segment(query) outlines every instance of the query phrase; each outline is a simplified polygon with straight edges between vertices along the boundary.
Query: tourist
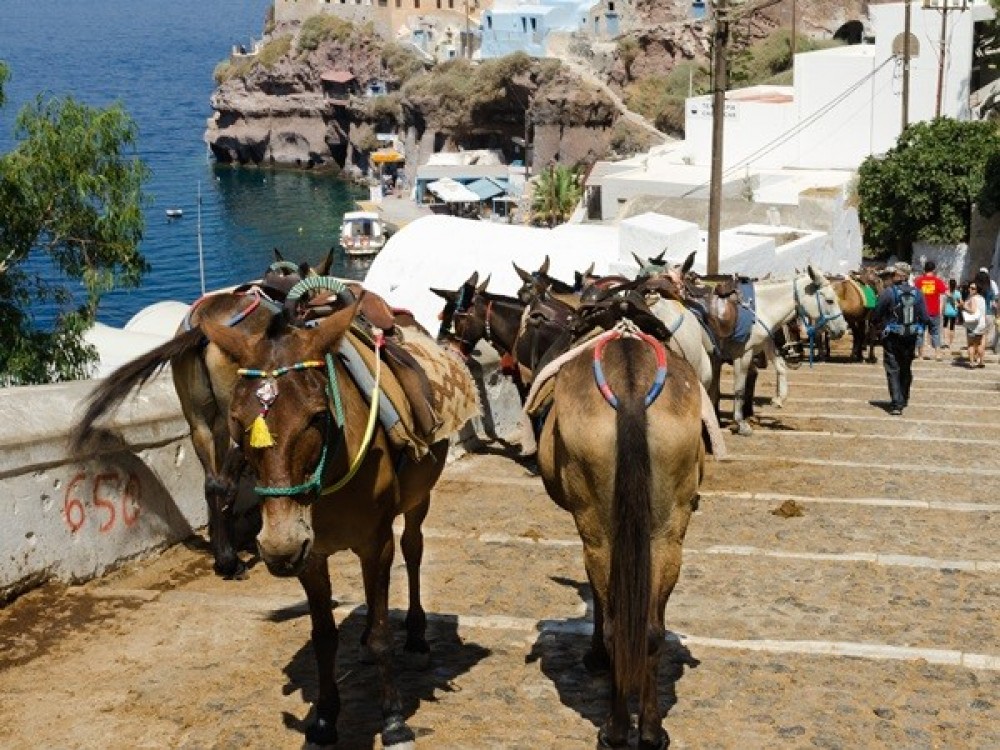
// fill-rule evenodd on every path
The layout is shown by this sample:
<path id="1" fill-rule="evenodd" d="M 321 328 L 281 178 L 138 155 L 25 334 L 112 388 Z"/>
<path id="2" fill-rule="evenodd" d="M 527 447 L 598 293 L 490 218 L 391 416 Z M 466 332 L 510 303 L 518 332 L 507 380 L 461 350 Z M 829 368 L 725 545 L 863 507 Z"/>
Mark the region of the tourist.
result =
<path id="1" fill-rule="evenodd" d="M 968 366 L 972 368 L 985 367 L 984 357 L 985 359 L 987 320 L 987 305 L 977 281 L 972 281 L 969 286 L 969 295 L 962 307 L 963 321 L 966 327 L 967 339 Z"/>
<path id="2" fill-rule="evenodd" d="M 936 265 L 934 261 L 929 260 L 924 263 L 923 274 L 916 278 L 914 285 L 923 295 L 926 309 L 930 322 L 926 332 L 930 340 L 930 345 L 933 350 L 934 358 L 940 361 L 941 351 L 941 339 L 940 335 L 941 323 L 941 305 L 942 295 L 946 294 L 948 288 L 942 278 L 935 273 Z M 923 334 L 921 337 L 921 355 L 923 359 L 930 359 L 930 353 L 927 349 Z"/>
<path id="3" fill-rule="evenodd" d="M 911 270 L 910 264 L 899 262 L 893 268 L 893 281 L 880 294 L 872 314 L 872 322 L 881 333 L 883 350 L 883 363 L 887 378 L 890 397 L 889 414 L 900 416 L 908 403 L 912 381 L 912 362 L 916 354 L 917 344 L 929 322 L 923 296 L 908 281 Z"/>
<path id="4" fill-rule="evenodd" d="M 948 280 L 948 290 L 944 298 L 943 320 L 944 348 L 950 350 L 954 342 L 954 334 L 959 315 L 959 310 L 963 301 L 961 292 L 958 288 L 956 279 L 952 278 Z"/>
<path id="5" fill-rule="evenodd" d="M 986 317 L 984 337 L 984 348 L 991 347 L 996 351 L 995 311 L 998 295 L 998 289 L 997 282 L 991 278 L 987 267 L 981 267 L 974 277 L 979 292 L 985 301 Z"/>

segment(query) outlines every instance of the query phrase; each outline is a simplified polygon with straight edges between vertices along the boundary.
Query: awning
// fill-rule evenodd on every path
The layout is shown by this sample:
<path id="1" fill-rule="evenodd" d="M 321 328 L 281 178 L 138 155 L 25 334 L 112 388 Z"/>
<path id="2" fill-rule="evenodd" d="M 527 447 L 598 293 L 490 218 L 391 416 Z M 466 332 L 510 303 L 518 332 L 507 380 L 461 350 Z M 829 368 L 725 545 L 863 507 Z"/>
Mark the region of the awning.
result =
<path id="1" fill-rule="evenodd" d="M 377 151 L 371 154 L 370 159 L 373 162 L 377 164 L 402 162 L 405 161 L 405 156 L 397 151 L 395 150 L 387 150 L 385 151 Z"/>
<path id="2" fill-rule="evenodd" d="M 328 70 L 321 74 L 320 78 L 323 82 L 343 84 L 355 80 L 355 76 L 350 71 L 340 70 Z"/>
<path id="3" fill-rule="evenodd" d="M 427 189 L 446 203 L 478 203 L 481 199 L 476 193 L 470 190 L 465 186 L 450 178 L 445 177 L 427 184 Z"/>
<path id="4" fill-rule="evenodd" d="M 497 183 L 487 178 L 480 178 L 466 185 L 467 188 L 478 195 L 481 200 L 487 200 L 505 192 L 504 188 L 500 187 Z"/>

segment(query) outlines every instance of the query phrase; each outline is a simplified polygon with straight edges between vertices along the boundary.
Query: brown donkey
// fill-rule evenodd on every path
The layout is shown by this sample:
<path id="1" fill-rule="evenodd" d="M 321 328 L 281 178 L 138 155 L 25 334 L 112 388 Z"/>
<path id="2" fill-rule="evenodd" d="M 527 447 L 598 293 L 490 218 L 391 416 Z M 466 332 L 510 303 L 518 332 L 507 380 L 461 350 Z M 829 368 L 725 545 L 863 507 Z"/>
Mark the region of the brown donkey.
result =
<path id="1" fill-rule="evenodd" d="M 599 343 L 570 358 L 554 376 L 551 403 L 539 436 L 538 464 L 546 489 L 555 502 L 573 515 L 583 543 L 585 566 L 594 597 L 594 629 L 587 667 L 611 667 L 611 712 L 599 733 L 600 744 L 617 748 L 627 744 L 630 722 L 628 699 L 635 693 L 639 699 L 639 747 L 648 750 L 665 747 L 669 740 L 662 724 L 657 691 L 658 668 L 665 637 L 664 610 L 681 568 L 681 547 L 703 473 L 705 451 L 702 439 L 701 390 L 696 374 L 682 357 L 668 355 L 660 342 L 641 334 L 622 333 L 616 329 L 595 340 Z"/>
<path id="2" fill-rule="evenodd" d="M 207 320 L 236 328 L 245 334 L 262 333 L 280 308 L 288 291 L 305 276 L 326 274 L 332 264 L 332 250 L 316 269 L 286 261 L 276 249 L 274 261 L 259 282 L 245 285 L 231 292 L 209 293 L 194 303 L 172 339 L 122 366 L 97 384 L 87 399 L 87 409 L 75 426 L 72 440 L 76 451 L 90 435 L 98 419 L 115 409 L 128 396 L 169 363 L 176 393 L 190 430 L 194 450 L 205 471 L 204 491 L 208 510 L 208 529 L 216 573 L 227 578 L 244 578 L 245 566 L 236 552 L 234 507 L 240 476 L 244 463 L 242 453 L 233 450 L 227 423 L 229 398 L 237 378 L 236 365 L 220 350 L 205 339 L 200 326 Z"/>
<path id="3" fill-rule="evenodd" d="M 331 586 L 327 558 L 338 551 L 351 550 L 360 558 L 367 608 L 365 642 L 377 665 L 381 682 L 382 745 L 390 747 L 412 742 L 415 736 L 405 723 L 402 705 L 392 674 L 392 637 L 388 615 L 389 581 L 394 552 L 393 519 L 402 514 L 406 520 L 401 542 L 409 583 L 406 652 L 426 659 L 429 649 L 425 638 L 426 618 L 420 600 L 419 570 L 423 549 L 421 525 L 427 513 L 431 490 L 444 468 L 449 437 L 478 411 L 477 393 L 471 376 L 458 359 L 444 352 L 425 332 L 411 327 L 402 332 L 404 346 L 421 363 L 430 381 L 432 406 L 441 420 L 419 455 L 391 438 L 377 416 L 378 368 L 372 395 L 356 385 L 338 352 L 358 309 L 349 292 L 340 292 L 348 306 L 319 320 L 312 328 L 295 328 L 279 315 L 265 333 L 248 336 L 238 329 L 206 321 L 203 328 L 208 339 L 240 367 L 228 414 L 231 438 L 239 443 L 257 477 L 263 526 L 257 539 L 260 555 L 273 575 L 298 577 L 308 599 L 320 687 L 314 723 L 306 730 L 307 741 L 318 744 L 336 743 L 340 700 L 335 675 L 338 634 L 331 607 Z"/>

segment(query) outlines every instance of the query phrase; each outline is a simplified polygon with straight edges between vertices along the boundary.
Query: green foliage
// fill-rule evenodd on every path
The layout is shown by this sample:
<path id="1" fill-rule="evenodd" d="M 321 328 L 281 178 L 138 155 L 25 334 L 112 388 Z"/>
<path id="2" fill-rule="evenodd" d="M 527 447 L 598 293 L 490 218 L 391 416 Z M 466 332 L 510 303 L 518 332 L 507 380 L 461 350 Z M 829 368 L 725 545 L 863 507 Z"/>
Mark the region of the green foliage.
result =
<path id="1" fill-rule="evenodd" d="M 0 383 L 7 385 L 30 384 L 86 377 L 97 354 L 80 337 L 94 321 L 101 296 L 115 287 L 136 287 L 148 266 L 138 250 L 144 226 L 142 186 L 149 172 L 135 155 L 136 125 L 118 105 L 98 110 L 68 99 L 38 99 L 18 113 L 13 151 L 0 155 Z M 59 311 L 55 322 L 44 330 L 34 321 L 37 303 L 54 303 Z"/>
<path id="2" fill-rule="evenodd" d="M 1000 134 L 995 123 L 984 121 L 963 122 L 942 118 L 913 124 L 902 133 L 895 147 L 880 157 L 868 157 L 860 167 L 857 188 L 860 218 L 864 231 L 865 244 L 881 255 L 895 254 L 904 258 L 910 257 L 912 241 L 919 240 L 943 244 L 953 244 L 967 239 L 973 204 L 978 201 L 985 210 L 994 211 L 1000 201 L 1000 186 L 995 178 L 986 179 L 987 163 L 995 163 L 1000 153 Z"/>
<path id="3" fill-rule="evenodd" d="M 425 71 L 425 64 L 417 54 L 410 48 L 394 42 L 387 42 L 384 46 L 382 52 L 382 61 L 388 71 L 396 81 L 404 82 Z"/>
<path id="4" fill-rule="evenodd" d="M 777 84 L 776 76 L 791 70 L 791 35 L 789 29 L 778 29 L 764 39 L 748 45 L 735 40 L 733 47 L 736 51 L 731 56 L 729 62 L 729 81 L 731 87 L 742 87 L 766 83 Z M 839 40 L 814 40 L 797 34 L 796 41 L 796 52 L 805 52 L 843 45 Z"/>
<path id="5" fill-rule="evenodd" d="M 652 138 L 650 134 L 634 125 L 624 118 L 619 118 L 612 128 L 609 144 L 614 153 L 620 156 L 629 156 L 647 152 L 652 145 Z"/>
<path id="6" fill-rule="evenodd" d="M 302 23 L 298 39 L 298 51 L 303 52 L 315 51 L 324 41 L 331 40 L 345 42 L 354 35 L 354 27 L 351 22 L 329 14 L 318 14 L 308 18 Z"/>
<path id="7" fill-rule="evenodd" d="M 292 45 L 292 37 L 288 35 L 284 35 L 273 39 L 263 46 L 260 52 L 256 57 L 256 62 L 266 69 L 272 68 L 275 64 L 289 53 Z"/>
<path id="8" fill-rule="evenodd" d="M 641 114 L 656 125 L 661 131 L 679 135 L 684 133 L 684 110 L 685 100 L 690 92 L 695 95 L 708 92 L 710 84 L 709 72 L 703 67 L 692 61 L 679 63 L 665 76 L 647 76 L 632 83 L 625 89 L 625 100 L 628 108 Z"/>
<path id="9" fill-rule="evenodd" d="M 561 165 L 551 165 L 537 177 L 532 198 L 532 222 L 538 224 L 544 224 L 550 227 L 566 222 L 570 217 L 579 202 L 583 192 L 578 171 L 572 168 Z"/>
<path id="10" fill-rule="evenodd" d="M 362 102 L 365 120 L 381 125 L 383 130 L 389 127 L 401 125 L 404 119 L 402 104 L 402 98 L 399 92 L 393 92 L 383 96 L 365 97 Z"/>
<path id="11" fill-rule="evenodd" d="M 639 45 L 637 40 L 633 37 L 621 37 L 617 44 L 617 55 L 624 67 L 627 80 L 631 80 L 632 76 L 631 67 L 639 53 Z"/>

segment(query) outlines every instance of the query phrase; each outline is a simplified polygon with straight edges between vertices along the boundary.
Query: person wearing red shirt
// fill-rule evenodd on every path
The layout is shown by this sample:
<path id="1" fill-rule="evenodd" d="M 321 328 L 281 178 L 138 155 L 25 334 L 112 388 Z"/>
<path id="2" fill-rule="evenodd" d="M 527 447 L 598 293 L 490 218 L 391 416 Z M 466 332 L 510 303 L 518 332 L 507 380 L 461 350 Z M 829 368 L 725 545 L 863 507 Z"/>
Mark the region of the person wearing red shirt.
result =
<path id="1" fill-rule="evenodd" d="M 948 292 L 948 287 L 945 281 L 934 273 L 936 268 L 935 262 L 929 260 L 924 263 L 924 273 L 913 281 L 915 288 L 921 292 L 925 301 L 925 305 L 930 321 L 927 331 L 936 361 L 941 359 L 941 343 L 940 338 L 941 326 L 942 296 Z M 921 336 L 921 355 L 923 359 L 930 359 L 930 355 L 924 344 L 923 336 Z"/>

